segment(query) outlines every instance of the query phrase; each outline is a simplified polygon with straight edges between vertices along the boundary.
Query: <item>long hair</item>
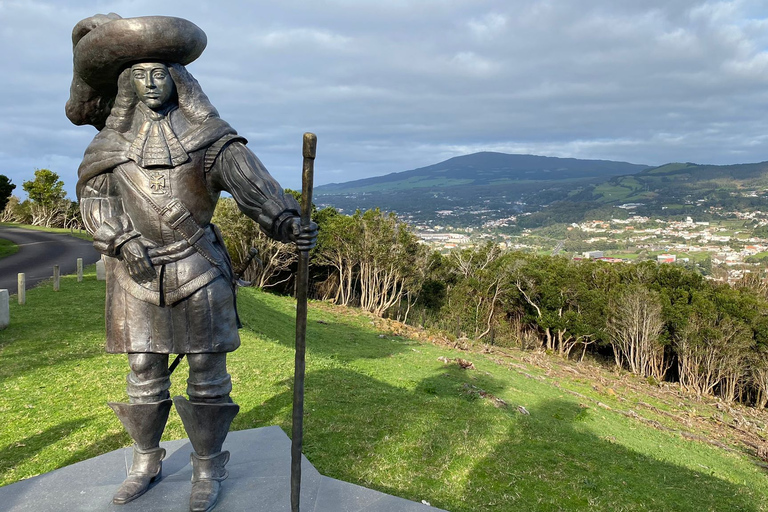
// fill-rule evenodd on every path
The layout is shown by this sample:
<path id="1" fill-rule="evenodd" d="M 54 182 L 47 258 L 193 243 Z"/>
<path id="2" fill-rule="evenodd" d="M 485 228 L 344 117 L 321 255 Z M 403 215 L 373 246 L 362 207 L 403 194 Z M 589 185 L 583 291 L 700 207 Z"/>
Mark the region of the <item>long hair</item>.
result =
<path id="1" fill-rule="evenodd" d="M 195 78 L 186 70 L 185 66 L 176 63 L 166 64 L 175 85 L 176 98 L 181 112 L 192 125 L 197 125 L 212 117 L 218 118 L 219 114 L 210 102 Z M 130 66 L 121 72 L 118 78 L 117 93 L 109 116 L 106 121 L 106 127 L 121 133 L 129 132 L 132 127 L 135 110 L 139 100 L 131 83 Z"/>

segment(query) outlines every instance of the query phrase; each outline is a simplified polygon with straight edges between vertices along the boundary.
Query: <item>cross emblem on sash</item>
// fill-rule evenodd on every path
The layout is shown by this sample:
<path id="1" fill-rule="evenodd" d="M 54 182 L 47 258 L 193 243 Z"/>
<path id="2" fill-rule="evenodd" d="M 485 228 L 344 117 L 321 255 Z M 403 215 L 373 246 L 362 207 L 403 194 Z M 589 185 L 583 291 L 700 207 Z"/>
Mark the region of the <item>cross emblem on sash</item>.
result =
<path id="1" fill-rule="evenodd" d="M 153 194 L 165 194 L 166 190 L 166 181 L 165 177 L 163 173 L 155 172 L 157 173 L 152 173 L 149 177 L 149 185 L 151 190 Z"/>

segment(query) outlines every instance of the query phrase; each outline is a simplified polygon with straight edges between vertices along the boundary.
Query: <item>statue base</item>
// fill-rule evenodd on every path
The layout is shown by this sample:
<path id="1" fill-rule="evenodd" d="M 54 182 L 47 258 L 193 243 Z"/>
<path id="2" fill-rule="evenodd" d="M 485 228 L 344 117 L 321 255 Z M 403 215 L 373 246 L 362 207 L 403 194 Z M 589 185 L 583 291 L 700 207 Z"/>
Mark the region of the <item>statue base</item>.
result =
<path id="1" fill-rule="evenodd" d="M 115 512 L 187 512 L 191 487 L 190 442 L 184 439 L 161 443 L 168 453 L 163 463 L 162 478 L 151 486 L 147 493 L 134 501 L 123 505 L 112 505 L 112 496 L 126 476 L 132 457 L 132 448 L 121 449 L 0 488 L 0 500 L 3 510 L 10 512 L 110 511 Z M 245 512 L 290 512 L 290 439 L 278 426 L 272 426 L 229 433 L 223 449 L 231 451 L 231 459 L 227 467 L 230 477 L 223 482 L 221 495 L 214 511 Z M 435 508 L 323 476 L 303 457 L 302 472 L 301 512 L 445 512 Z"/>

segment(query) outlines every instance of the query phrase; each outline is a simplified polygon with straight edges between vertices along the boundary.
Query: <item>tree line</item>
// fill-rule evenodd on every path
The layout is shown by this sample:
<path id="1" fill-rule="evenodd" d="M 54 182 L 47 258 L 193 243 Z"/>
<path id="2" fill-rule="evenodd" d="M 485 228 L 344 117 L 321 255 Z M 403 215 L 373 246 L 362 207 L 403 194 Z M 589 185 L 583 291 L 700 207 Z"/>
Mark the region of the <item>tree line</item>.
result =
<path id="1" fill-rule="evenodd" d="M 6 176 L 0 175 L 0 222 L 12 222 L 47 227 L 57 227 L 71 229 L 83 229 L 78 202 L 68 199 L 63 183 L 58 174 L 48 169 L 37 169 L 34 173 L 34 179 L 22 182 L 22 189 L 28 194 L 28 199 L 22 200 L 11 193 L 17 187 Z"/>
<path id="2" fill-rule="evenodd" d="M 649 261 L 635 264 L 614 264 L 591 260 L 582 261 L 503 250 L 493 243 L 443 254 L 425 247 L 405 223 L 377 209 L 345 215 L 327 207 L 313 214 L 321 232 L 311 260 L 311 293 L 314 298 L 360 308 L 375 314 L 444 333 L 451 337 L 472 339 L 491 345 L 545 350 L 561 357 L 583 358 L 587 352 L 607 357 L 616 366 L 643 377 L 650 382 L 674 381 L 689 391 L 762 407 L 768 405 L 768 288 L 763 277 L 751 273 L 735 286 L 709 280 L 692 269 Z M 292 293 L 293 248 L 269 240 L 239 212 L 233 201 L 224 199 L 213 220 L 221 227 L 236 266 L 243 263 L 251 247 L 258 247 L 263 266 L 249 268 L 243 276 L 258 286 L 286 293 Z"/>

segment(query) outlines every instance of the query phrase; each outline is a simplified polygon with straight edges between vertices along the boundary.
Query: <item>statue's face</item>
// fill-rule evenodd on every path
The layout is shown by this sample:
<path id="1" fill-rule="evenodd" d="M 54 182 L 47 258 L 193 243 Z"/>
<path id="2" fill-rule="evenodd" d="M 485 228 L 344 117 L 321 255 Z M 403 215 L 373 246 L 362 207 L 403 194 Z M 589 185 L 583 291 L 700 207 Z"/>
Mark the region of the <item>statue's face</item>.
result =
<path id="1" fill-rule="evenodd" d="M 131 66 L 131 80 L 134 90 L 141 101 L 148 107 L 153 110 L 158 110 L 163 107 L 166 103 L 173 95 L 175 89 L 175 85 L 167 67 L 161 63 L 139 63 Z"/>

